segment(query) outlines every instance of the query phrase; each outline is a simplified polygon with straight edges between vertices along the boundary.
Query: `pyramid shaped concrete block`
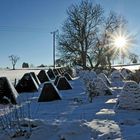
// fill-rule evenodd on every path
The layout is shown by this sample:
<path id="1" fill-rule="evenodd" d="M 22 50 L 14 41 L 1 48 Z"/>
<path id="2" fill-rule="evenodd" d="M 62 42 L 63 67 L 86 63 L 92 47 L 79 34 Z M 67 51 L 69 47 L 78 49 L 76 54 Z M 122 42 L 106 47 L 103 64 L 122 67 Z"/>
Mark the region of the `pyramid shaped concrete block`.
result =
<path id="1" fill-rule="evenodd" d="M 67 73 L 64 73 L 64 75 L 67 79 L 68 80 L 72 80 L 72 78 L 69 73 L 65 72 Z"/>
<path id="2" fill-rule="evenodd" d="M 140 110 L 140 88 L 139 84 L 138 84 L 134 81 L 126 81 L 126 82 L 123 87 L 123 88 L 120 93 L 118 99 L 117 104 L 116 102 L 116 106 L 120 109 L 136 110 Z"/>
<path id="3" fill-rule="evenodd" d="M 17 104 L 16 99 L 17 98 L 18 94 L 16 90 L 10 81 L 7 77 L 0 77 L 0 103 L 8 103 Z"/>
<path id="4" fill-rule="evenodd" d="M 107 86 L 111 86 L 111 83 L 107 76 L 103 73 L 99 73 L 101 74 L 98 74 L 98 77 L 102 79 L 106 84 Z"/>
<path id="5" fill-rule="evenodd" d="M 58 79 L 62 76 L 59 75 L 55 78 L 54 85 L 57 85 Z"/>
<path id="6" fill-rule="evenodd" d="M 45 70 L 41 70 L 38 74 L 37 76 L 41 83 L 48 82 L 46 81 L 51 81 L 50 77 L 49 76 Z"/>
<path id="7" fill-rule="evenodd" d="M 62 71 L 61 68 L 59 68 L 57 69 L 60 74 L 61 75 L 62 75 Z"/>
<path id="8" fill-rule="evenodd" d="M 51 80 L 55 79 L 55 75 L 52 69 L 49 69 L 47 72 L 47 73 Z"/>
<path id="9" fill-rule="evenodd" d="M 32 76 L 38 85 L 39 86 L 41 84 L 40 81 L 37 76 L 34 72 L 30 72 Z"/>
<path id="10" fill-rule="evenodd" d="M 66 78 L 65 76 L 61 76 L 63 77 L 59 77 L 56 87 L 57 87 L 57 89 L 61 90 L 65 90 L 72 89 L 72 87 L 69 82 Z"/>
<path id="11" fill-rule="evenodd" d="M 27 92 L 33 92 L 38 91 L 38 87 L 39 89 L 38 85 L 33 77 L 31 73 L 27 73 L 23 75 L 23 76 L 16 86 L 17 87 L 15 87 L 18 93 Z"/>
<path id="12" fill-rule="evenodd" d="M 52 82 L 47 82 L 45 83 L 44 83 L 41 93 L 39 97 L 38 102 L 47 102 L 57 100 L 61 100 L 61 96 L 60 96 L 59 92 L 55 86 Z"/>
<path id="13" fill-rule="evenodd" d="M 53 69 L 53 73 L 54 71 L 55 76 L 60 75 L 61 75 L 58 69 Z"/>

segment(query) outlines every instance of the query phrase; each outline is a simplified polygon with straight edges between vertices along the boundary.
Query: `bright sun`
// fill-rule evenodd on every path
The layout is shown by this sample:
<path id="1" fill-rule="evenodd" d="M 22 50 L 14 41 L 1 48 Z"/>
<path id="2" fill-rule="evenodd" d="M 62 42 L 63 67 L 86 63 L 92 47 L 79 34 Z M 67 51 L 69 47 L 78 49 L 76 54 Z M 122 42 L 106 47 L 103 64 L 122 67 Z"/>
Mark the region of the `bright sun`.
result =
<path id="1" fill-rule="evenodd" d="M 126 56 L 128 56 L 130 47 L 133 46 L 134 46 L 135 40 L 133 39 L 135 39 L 133 35 L 126 30 L 120 27 L 120 28 L 113 33 L 109 34 L 110 35 L 110 39 L 109 42 L 111 47 L 110 48 L 108 51 L 110 51 L 115 59 L 116 56 L 120 56 L 119 59 L 121 59 L 125 57 Z"/>
<path id="2" fill-rule="evenodd" d="M 126 38 L 122 36 L 119 36 L 114 39 L 114 44 L 116 47 L 121 49 L 122 48 L 126 46 L 127 42 Z"/>

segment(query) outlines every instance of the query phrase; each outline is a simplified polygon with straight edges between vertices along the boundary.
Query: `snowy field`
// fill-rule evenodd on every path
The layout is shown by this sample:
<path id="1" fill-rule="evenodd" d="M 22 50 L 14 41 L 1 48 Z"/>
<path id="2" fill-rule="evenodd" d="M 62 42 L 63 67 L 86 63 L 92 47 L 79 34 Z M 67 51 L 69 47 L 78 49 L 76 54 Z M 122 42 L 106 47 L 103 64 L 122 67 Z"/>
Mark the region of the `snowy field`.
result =
<path id="1" fill-rule="evenodd" d="M 24 136 L 17 137 L 11 139 L 14 140 L 24 140 L 28 139 L 33 140 L 140 140 L 140 110 L 132 110 L 120 109 L 116 108 L 116 104 L 118 99 L 117 95 L 118 96 L 122 88 L 122 83 L 112 83 L 113 87 L 111 87 L 113 95 L 103 96 L 98 96 L 94 97 L 92 103 L 89 102 L 87 95 L 85 91 L 85 87 L 81 79 L 77 77 L 73 80 L 69 81 L 73 88 L 74 89 L 68 90 L 60 90 L 59 93 L 63 99 L 50 102 L 46 102 L 42 103 L 37 102 L 41 89 L 41 85 L 38 92 L 30 93 L 24 93 L 20 94 L 18 98 L 18 102 L 20 103 L 22 114 L 25 114 L 20 118 L 24 118 L 24 123 L 30 123 L 30 125 L 34 125 L 29 132 L 30 132 L 30 137 Z M 25 73 L 29 71 L 25 70 L 0 70 L 0 76 L 7 76 L 12 82 L 15 78 L 20 79 L 23 75 Z M 4 130 L 1 127 L 0 132 L 0 140 L 11 140 L 9 136 L 12 132 L 12 128 L 8 128 Z M 1 115 L 5 113 L 10 113 L 10 106 L 6 105 L 1 105 Z M 35 73 L 38 74 L 39 70 L 34 70 Z M 26 126 L 23 128 L 27 129 Z"/>
<path id="2" fill-rule="evenodd" d="M 30 70 L 24 69 L 26 70 L 19 70 L 21 69 L 17 70 L 13 70 L 5 69 L 0 69 L 0 77 L 6 76 L 8 78 L 13 81 L 14 81 L 16 77 L 17 81 L 18 79 L 22 78 L 22 76 L 26 73 L 31 72 L 35 72 L 37 75 L 40 70 Z"/>
<path id="3" fill-rule="evenodd" d="M 125 68 L 130 70 L 133 71 L 140 69 L 140 65 L 129 65 L 127 66 L 122 66 L 118 67 L 120 66 L 115 67 L 114 65 L 114 68 L 118 69 Z"/>

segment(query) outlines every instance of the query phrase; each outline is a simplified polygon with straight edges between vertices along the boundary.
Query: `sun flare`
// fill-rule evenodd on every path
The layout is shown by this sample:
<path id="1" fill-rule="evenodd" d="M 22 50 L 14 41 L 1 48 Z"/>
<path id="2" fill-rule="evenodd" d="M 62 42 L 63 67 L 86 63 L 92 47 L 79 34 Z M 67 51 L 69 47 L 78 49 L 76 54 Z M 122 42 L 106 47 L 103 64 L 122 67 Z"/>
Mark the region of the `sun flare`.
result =
<path id="1" fill-rule="evenodd" d="M 119 36 L 114 39 L 114 44 L 116 47 L 121 49 L 121 48 L 125 47 L 127 43 L 127 39 L 123 36 Z"/>
<path id="2" fill-rule="evenodd" d="M 110 46 L 110 50 L 109 48 L 108 52 L 111 52 L 113 57 L 116 58 L 114 57 L 120 56 L 119 58 L 125 57 L 128 56 L 130 51 L 131 47 L 135 45 L 135 36 L 131 34 L 131 33 L 124 29 L 120 27 L 119 29 L 114 32 L 115 33 L 110 34 L 110 40 L 109 40 L 111 48 Z"/>

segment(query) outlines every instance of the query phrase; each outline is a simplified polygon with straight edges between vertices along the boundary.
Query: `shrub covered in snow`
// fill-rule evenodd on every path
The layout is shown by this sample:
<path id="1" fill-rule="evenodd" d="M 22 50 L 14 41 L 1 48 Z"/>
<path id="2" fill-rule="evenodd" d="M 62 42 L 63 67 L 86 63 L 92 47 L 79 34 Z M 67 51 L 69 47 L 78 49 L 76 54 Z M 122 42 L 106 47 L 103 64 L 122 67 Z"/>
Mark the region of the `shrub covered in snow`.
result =
<path id="1" fill-rule="evenodd" d="M 93 81 L 95 85 L 95 88 L 98 94 L 96 95 L 112 95 L 111 91 L 104 81 L 100 78 L 99 77 L 97 78 Z"/>
<path id="2" fill-rule="evenodd" d="M 80 71 L 79 74 L 80 78 L 86 83 L 88 81 L 92 81 L 97 78 L 97 76 L 96 72 L 87 70 L 86 71 L 82 70 L 84 71 Z"/>
<path id="3" fill-rule="evenodd" d="M 105 74 L 102 73 L 97 76 L 96 72 L 92 70 L 93 71 L 87 71 L 89 70 L 84 71 L 80 71 L 80 77 L 84 83 L 86 90 L 87 95 L 88 93 L 89 100 L 91 103 L 94 96 L 103 95 L 110 95 L 112 94 L 111 91 L 107 85 L 110 85 L 110 82 Z"/>
<path id="4" fill-rule="evenodd" d="M 89 99 L 89 100 L 91 103 L 94 96 L 105 95 L 112 95 L 111 90 L 109 88 L 102 79 L 98 77 L 98 78 L 95 79 L 91 81 L 89 81 L 91 80 L 87 81 L 86 86 L 86 91 L 88 95 Z"/>
<path id="5" fill-rule="evenodd" d="M 97 95 L 96 87 L 93 81 L 88 81 L 86 85 L 86 91 L 88 95 L 89 102 L 92 102 L 94 96 L 98 96 Z"/>

